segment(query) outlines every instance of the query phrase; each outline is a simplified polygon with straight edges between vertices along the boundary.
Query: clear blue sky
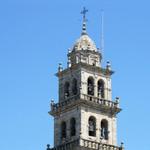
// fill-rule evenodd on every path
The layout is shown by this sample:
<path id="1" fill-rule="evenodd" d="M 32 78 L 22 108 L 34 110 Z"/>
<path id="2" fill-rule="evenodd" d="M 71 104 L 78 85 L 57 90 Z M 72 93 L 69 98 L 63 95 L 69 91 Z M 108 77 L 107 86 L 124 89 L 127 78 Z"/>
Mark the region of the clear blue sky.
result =
<path id="1" fill-rule="evenodd" d="M 150 0 L 59 0 L 1 0 L 0 3 L 0 92 L 0 150 L 45 150 L 47 143 L 53 144 L 53 118 L 48 115 L 50 98 L 54 98 L 57 102 L 58 93 L 57 90 L 58 86 L 57 78 L 53 75 L 57 72 L 58 63 L 61 62 L 66 66 L 66 57 L 67 49 L 72 46 L 76 39 L 80 36 L 81 28 L 81 18 L 80 11 L 84 5 L 89 9 L 88 18 L 88 32 L 99 48 L 100 34 L 100 10 L 105 9 L 105 37 L 104 64 L 106 60 L 110 60 L 113 68 L 116 72 L 113 76 L 113 97 L 120 96 L 121 100 L 121 106 L 123 110 L 118 116 L 118 143 L 124 141 L 127 150 L 150 150 L 150 144 L 149 138 L 150 130 L 150 51 Z"/>

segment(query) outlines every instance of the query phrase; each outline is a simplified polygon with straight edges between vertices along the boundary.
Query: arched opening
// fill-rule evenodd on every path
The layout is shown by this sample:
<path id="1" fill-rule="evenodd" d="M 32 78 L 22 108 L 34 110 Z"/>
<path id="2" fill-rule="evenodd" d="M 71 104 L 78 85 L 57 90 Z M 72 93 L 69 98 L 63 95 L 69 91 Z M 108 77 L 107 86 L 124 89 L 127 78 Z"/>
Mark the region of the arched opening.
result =
<path id="1" fill-rule="evenodd" d="M 104 120 L 101 121 L 101 137 L 106 140 L 108 140 L 108 132 L 109 134 L 108 129 L 108 121 L 104 119 Z"/>
<path id="2" fill-rule="evenodd" d="M 74 78 L 72 82 L 72 91 L 73 95 L 76 95 L 77 93 L 77 79 Z"/>
<path id="3" fill-rule="evenodd" d="M 71 95 L 70 94 L 69 90 L 70 86 L 69 82 L 66 82 L 64 88 L 64 92 L 65 98 L 67 98 Z"/>
<path id="4" fill-rule="evenodd" d="M 98 93 L 98 97 L 103 98 L 105 98 L 105 94 L 104 91 L 105 93 L 104 88 L 104 81 L 100 79 L 98 82 L 97 89 Z"/>
<path id="5" fill-rule="evenodd" d="M 96 60 L 93 60 L 93 61 L 92 65 L 95 66 L 96 66 Z"/>
<path id="6" fill-rule="evenodd" d="M 71 136 L 75 136 L 76 134 L 76 122 L 75 118 L 71 118 L 70 123 L 70 134 Z"/>
<path id="7" fill-rule="evenodd" d="M 61 124 L 61 137 L 62 139 L 66 138 L 66 122 L 63 121 Z"/>
<path id="8" fill-rule="evenodd" d="M 88 85 L 87 90 L 87 94 L 90 95 L 94 96 L 94 79 L 91 77 L 89 77 L 87 81 L 87 87 Z"/>
<path id="9" fill-rule="evenodd" d="M 96 121 L 95 117 L 91 116 L 89 119 L 89 123 L 88 121 L 89 125 L 89 136 L 96 136 Z"/>

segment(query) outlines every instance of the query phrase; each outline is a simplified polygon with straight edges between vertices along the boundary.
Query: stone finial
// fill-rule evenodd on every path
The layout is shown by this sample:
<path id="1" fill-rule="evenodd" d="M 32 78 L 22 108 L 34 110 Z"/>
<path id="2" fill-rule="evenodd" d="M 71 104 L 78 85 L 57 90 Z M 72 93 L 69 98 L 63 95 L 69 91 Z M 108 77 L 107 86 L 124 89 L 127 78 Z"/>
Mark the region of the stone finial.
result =
<path id="1" fill-rule="evenodd" d="M 47 149 L 45 150 L 50 150 L 50 144 L 47 144 Z"/>
<path id="2" fill-rule="evenodd" d="M 106 69 L 109 70 L 111 70 L 111 65 L 110 61 L 107 61 Z"/>
<path id="3" fill-rule="evenodd" d="M 70 56 L 68 56 L 68 60 L 67 64 L 68 68 L 71 67 L 71 63 Z"/>
<path id="4" fill-rule="evenodd" d="M 62 63 L 59 63 L 58 71 L 61 72 L 63 70 Z"/>
<path id="5" fill-rule="evenodd" d="M 124 144 L 125 143 L 121 142 L 121 150 L 124 150 Z"/>
<path id="6" fill-rule="evenodd" d="M 55 105 L 54 104 L 54 99 L 51 99 L 51 106 Z"/>
<path id="7" fill-rule="evenodd" d="M 119 107 L 120 98 L 118 97 L 116 97 L 115 102 L 117 107 Z"/>
<path id="8" fill-rule="evenodd" d="M 120 98 L 118 97 L 116 97 L 116 103 L 119 104 L 120 100 Z"/>
<path id="9" fill-rule="evenodd" d="M 69 98 L 68 97 L 68 93 L 65 93 L 65 99 Z"/>
<path id="10" fill-rule="evenodd" d="M 71 52 L 71 49 L 69 47 L 68 49 L 68 54 L 72 53 Z"/>
<path id="11" fill-rule="evenodd" d="M 97 50 L 101 55 L 102 51 L 99 47 L 98 48 L 97 46 Z M 102 60 L 102 56 L 100 56 L 101 58 Z"/>

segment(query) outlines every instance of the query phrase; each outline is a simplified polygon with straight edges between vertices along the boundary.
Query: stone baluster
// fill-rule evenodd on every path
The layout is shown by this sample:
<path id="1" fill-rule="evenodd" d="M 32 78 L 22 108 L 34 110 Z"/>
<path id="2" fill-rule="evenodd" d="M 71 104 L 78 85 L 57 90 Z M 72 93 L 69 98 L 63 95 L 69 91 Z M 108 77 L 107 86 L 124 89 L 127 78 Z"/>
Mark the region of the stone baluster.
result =
<path id="1" fill-rule="evenodd" d="M 93 148 L 94 144 L 91 140 L 91 148 Z"/>
<path id="2" fill-rule="evenodd" d="M 113 150 L 117 150 L 117 147 L 114 147 Z"/>
<path id="3" fill-rule="evenodd" d="M 121 144 L 120 150 L 124 150 L 124 143 L 122 141 Z"/>
<path id="4" fill-rule="evenodd" d="M 88 147 L 88 143 L 89 142 L 85 141 L 85 146 Z"/>
<path id="5" fill-rule="evenodd" d="M 86 147 L 86 142 L 85 141 L 81 139 L 81 147 L 83 142 L 83 146 Z"/>
<path id="6" fill-rule="evenodd" d="M 88 142 L 90 143 L 90 148 L 92 148 L 93 144 L 93 142 L 92 141 Z"/>
<path id="7" fill-rule="evenodd" d="M 101 144 L 102 143 L 98 144 L 98 150 L 101 150 Z"/>
<path id="8" fill-rule="evenodd" d="M 103 145 L 102 148 L 102 150 L 107 150 L 107 146 L 105 145 Z"/>
<path id="9" fill-rule="evenodd" d="M 95 142 L 92 142 L 92 148 L 95 148 Z"/>
<path id="10" fill-rule="evenodd" d="M 90 148 L 93 148 L 93 142 L 91 140 L 90 144 Z"/>
<path id="11" fill-rule="evenodd" d="M 88 148 L 91 148 L 91 143 L 92 142 L 88 141 Z"/>
<path id="12" fill-rule="evenodd" d="M 114 150 L 114 146 L 110 146 L 110 150 Z"/>
<path id="13" fill-rule="evenodd" d="M 87 140 L 87 147 L 89 147 L 89 142 Z"/>

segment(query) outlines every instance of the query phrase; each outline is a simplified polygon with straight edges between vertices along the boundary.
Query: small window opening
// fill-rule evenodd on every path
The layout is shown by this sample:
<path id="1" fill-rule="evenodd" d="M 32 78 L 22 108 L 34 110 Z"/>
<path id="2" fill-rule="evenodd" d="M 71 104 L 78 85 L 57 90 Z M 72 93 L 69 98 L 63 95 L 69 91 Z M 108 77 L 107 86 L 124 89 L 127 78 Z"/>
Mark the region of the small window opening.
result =
<path id="1" fill-rule="evenodd" d="M 104 90 L 104 81 L 103 80 L 99 80 L 98 83 L 98 88 L 97 86 L 98 90 L 98 97 L 103 98 L 105 97 Z"/>
<path id="2" fill-rule="evenodd" d="M 89 119 L 89 136 L 96 136 L 96 121 L 95 117 L 92 117 L 92 115 Z"/>
<path id="3" fill-rule="evenodd" d="M 72 91 L 73 95 L 76 95 L 77 93 L 77 79 L 74 78 L 72 82 Z"/>
<path id="4" fill-rule="evenodd" d="M 96 63 L 91 64 L 94 66 L 96 66 Z"/>
<path id="5" fill-rule="evenodd" d="M 108 132 L 109 134 L 108 129 L 108 121 L 106 120 L 102 120 L 101 123 L 101 137 L 106 140 L 108 140 Z"/>
<path id="6" fill-rule="evenodd" d="M 70 132 L 71 136 L 75 136 L 76 134 L 76 122 L 75 118 L 72 118 L 70 121 L 70 128 L 71 134 Z"/>
<path id="7" fill-rule="evenodd" d="M 61 137 L 62 139 L 66 138 L 66 122 L 62 122 L 61 127 Z"/>
<path id="8" fill-rule="evenodd" d="M 94 93 L 94 79 L 90 77 L 89 79 L 88 77 L 88 84 L 87 82 L 88 87 L 87 92 L 88 95 L 92 95 L 93 97 Z"/>
<path id="9" fill-rule="evenodd" d="M 69 90 L 70 86 L 69 82 L 66 82 L 65 85 L 64 90 L 65 98 L 68 98 L 70 95 Z"/>

